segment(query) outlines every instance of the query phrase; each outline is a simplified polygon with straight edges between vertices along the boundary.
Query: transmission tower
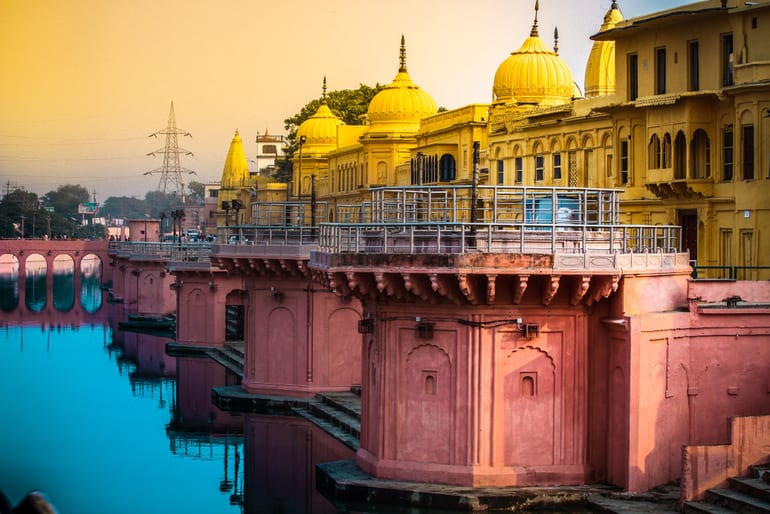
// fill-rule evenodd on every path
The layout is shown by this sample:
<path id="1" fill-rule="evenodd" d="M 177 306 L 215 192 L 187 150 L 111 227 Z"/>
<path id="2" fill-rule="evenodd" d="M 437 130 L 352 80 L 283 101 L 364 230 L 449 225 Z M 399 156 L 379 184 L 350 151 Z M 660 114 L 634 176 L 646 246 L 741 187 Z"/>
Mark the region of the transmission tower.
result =
<path id="1" fill-rule="evenodd" d="M 167 127 L 148 136 L 156 138 L 160 135 L 165 135 L 165 147 L 146 154 L 150 156 L 155 156 L 159 153 L 163 153 L 163 163 L 161 167 L 144 173 L 143 175 L 160 174 L 158 190 L 165 194 L 169 192 L 181 196 L 181 202 L 185 203 L 185 184 L 181 174 L 196 174 L 195 171 L 180 166 L 180 153 L 191 157 L 193 153 L 178 146 L 178 135 L 192 137 L 191 134 L 176 127 L 174 105 L 172 100 L 171 104 Z"/>

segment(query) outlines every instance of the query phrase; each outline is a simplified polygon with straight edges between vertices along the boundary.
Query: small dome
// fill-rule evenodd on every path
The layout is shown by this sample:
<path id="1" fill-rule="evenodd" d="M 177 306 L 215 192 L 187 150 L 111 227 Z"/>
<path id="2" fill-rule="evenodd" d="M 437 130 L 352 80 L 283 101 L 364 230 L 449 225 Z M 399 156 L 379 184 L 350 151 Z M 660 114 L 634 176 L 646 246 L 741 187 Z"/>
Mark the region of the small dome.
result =
<path id="1" fill-rule="evenodd" d="M 574 80 L 571 72 L 566 64 L 555 51 L 549 49 L 539 36 L 536 16 L 531 33 L 518 50 L 512 53 L 497 69 L 494 79 L 493 91 L 496 102 L 541 105 L 557 105 L 567 103 L 573 98 L 575 90 Z"/>
<path id="2" fill-rule="evenodd" d="M 308 151 L 322 150 L 318 148 L 314 149 L 311 146 L 336 146 L 337 131 L 337 127 L 345 123 L 333 113 L 327 104 L 326 97 L 326 79 L 324 76 L 323 91 L 321 103 L 316 112 L 302 123 L 297 130 L 296 139 L 298 142 L 303 136 L 305 139 L 304 148 Z"/>
<path id="3" fill-rule="evenodd" d="M 225 162 L 221 180 L 221 187 L 225 189 L 242 188 L 248 186 L 250 181 L 250 175 L 248 167 L 248 160 L 247 160 L 242 140 L 237 129 L 231 142 Z"/>
<path id="4" fill-rule="evenodd" d="M 616 89 L 615 60 L 615 41 L 594 41 L 587 63 L 585 75 L 585 88 L 587 97 L 593 97 L 603 95 L 614 94 Z M 600 31 L 602 32 L 611 29 L 624 18 L 615 1 L 605 15 Z"/>
<path id="5" fill-rule="evenodd" d="M 437 112 L 437 106 L 433 98 L 412 81 L 407 71 L 405 52 L 405 40 L 402 35 L 401 44 L 400 68 L 393 82 L 383 88 L 370 102 L 367 115 L 371 125 L 384 124 L 414 124 L 419 125 L 420 120 Z"/>

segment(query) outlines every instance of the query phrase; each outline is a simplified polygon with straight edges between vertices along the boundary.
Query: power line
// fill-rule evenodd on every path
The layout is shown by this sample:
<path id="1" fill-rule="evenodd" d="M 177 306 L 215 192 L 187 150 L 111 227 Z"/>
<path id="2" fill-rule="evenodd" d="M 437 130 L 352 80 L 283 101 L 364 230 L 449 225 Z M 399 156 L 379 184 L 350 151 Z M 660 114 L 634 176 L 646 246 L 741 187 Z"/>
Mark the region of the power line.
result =
<path id="1" fill-rule="evenodd" d="M 165 135 L 165 147 L 147 154 L 153 156 L 159 153 L 163 153 L 163 163 L 161 167 L 155 169 L 144 173 L 144 175 L 156 174 L 157 173 L 161 175 L 158 188 L 162 193 L 166 194 L 170 183 L 172 187 L 172 193 L 180 195 L 183 203 L 185 195 L 182 174 L 196 174 L 196 172 L 180 166 L 180 154 L 183 153 L 188 156 L 193 156 L 192 152 L 178 147 L 178 135 L 192 137 L 190 133 L 177 128 L 175 117 L 174 105 L 172 100 L 167 127 L 163 130 L 151 134 L 150 137 L 156 137 L 159 135 Z"/>

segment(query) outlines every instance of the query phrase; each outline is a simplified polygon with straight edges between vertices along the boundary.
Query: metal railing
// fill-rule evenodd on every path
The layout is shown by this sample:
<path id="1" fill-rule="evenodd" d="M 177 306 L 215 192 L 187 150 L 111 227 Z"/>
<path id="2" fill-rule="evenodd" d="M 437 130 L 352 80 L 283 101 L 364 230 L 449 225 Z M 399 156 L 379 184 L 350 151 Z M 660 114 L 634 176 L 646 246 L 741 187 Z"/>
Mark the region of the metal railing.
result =
<path id="1" fill-rule="evenodd" d="M 754 280 L 759 279 L 761 280 L 770 278 L 770 266 L 721 265 L 699 265 L 696 261 L 691 261 L 691 266 L 693 270 L 692 275 L 692 279 L 711 280 L 717 279 L 728 280 Z"/>
<path id="2" fill-rule="evenodd" d="M 549 224 L 553 222 L 585 224 L 619 224 L 619 198 L 623 190 L 586 188 L 511 186 L 479 186 L 475 188 L 468 186 L 409 186 L 405 187 L 387 187 L 372 189 L 370 201 L 363 203 L 358 211 L 360 223 L 436 222 L 455 223 L 481 222 L 488 223 L 520 223 Z M 338 216 L 337 221 L 346 221 Z"/>
<path id="3" fill-rule="evenodd" d="M 258 226 L 242 225 L 244 226 L 218 227 L 216 244 L 245 245 L 281 245 L 285 246 L 294 245 L 308 245 L 317 243 L 319 231 L 318 227 L 300 225 Z"/>
<path id="4" fill-rule="evenodd" d="M 528 253 L 543 254 L 566 253 L 679 253 L 681 246 L 681 230 L 680 226 L 644 225 L 608 225 L 594 226 L 571 224 L 544 224 L 438 223 L 406 223 L 384 224 L 322 224 L 320 228 L 319 250 L 329 253 L 395 253 L 418 254 L 474 253 Z"/>
<path id="5" fill-rule="evenodd" d="M 185 243 L 173 242 L 157 242 L 111 241 L 108 246 L 108 252 L 110 253 L 126 255 L 130 258 L 135 258 L 142 257 L 150 259 L 174 262 L 190 262 L 207 261 L 211 252 L 211 244 L 198 242 Z"/>

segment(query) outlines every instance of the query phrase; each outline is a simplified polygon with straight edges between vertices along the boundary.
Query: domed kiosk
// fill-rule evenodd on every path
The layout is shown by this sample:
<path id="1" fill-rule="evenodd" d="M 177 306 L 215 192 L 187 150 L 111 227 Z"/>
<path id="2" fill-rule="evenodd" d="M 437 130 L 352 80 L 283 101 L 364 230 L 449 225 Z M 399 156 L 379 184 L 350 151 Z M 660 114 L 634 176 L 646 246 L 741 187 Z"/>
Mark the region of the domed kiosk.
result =
<path id="1" fill-rule="evenodd" d="M 375 96 L 371 101 L 368 108 L 367 117 L 371 127 L 370 132 L 403 132 L 416 133 L 419 128 L 421 119 L 437 113 L 436 101 L 425 91 L 413 82 L 407 71 L 406 58 L 405 39 L 402 34 L 400 53 L 400 64 L 398 72 L 394 80 Z"/>
<path id="2" fill-rule="evenodd" d="M 549 49 L 539 35 L 537 16 L 540 4 L 536 1 L 534 22 L 529 36 L 518 50 L 512 52 L 510 56 L 501 63 L 495 74 L 493 86 L 494 105 L 517 105 L 525 107 L 561 105 L 570 102 L 576 94 L 573 76 L 567 65 L 558 55 L 556 51 Z"/>

